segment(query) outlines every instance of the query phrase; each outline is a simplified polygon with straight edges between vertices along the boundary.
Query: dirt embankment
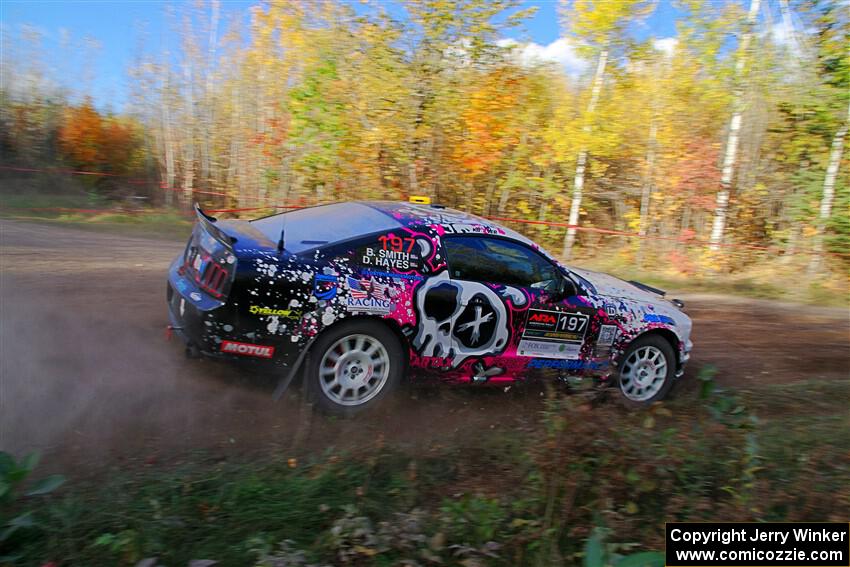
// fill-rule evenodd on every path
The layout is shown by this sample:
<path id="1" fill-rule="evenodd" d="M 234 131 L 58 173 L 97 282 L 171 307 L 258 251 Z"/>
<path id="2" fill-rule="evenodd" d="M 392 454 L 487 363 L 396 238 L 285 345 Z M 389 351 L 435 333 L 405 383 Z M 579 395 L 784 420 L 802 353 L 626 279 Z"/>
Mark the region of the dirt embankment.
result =
<path id="1" fill-rule="evenodd" d="M 463 390 L 407 391 L 379 411 L 353 421 L 329 419 L 304 412 L 296 392 L 276 404 L 270 399 L 273 377 L 258 377 L 248 370 L 217 362 L 184 359 L 179 341 L 165 342 L 165 274 L 168 264 L 182 249 L 184 242 L 119 236 L 57 226 L 1 221 L 0 234 L 0 448 L 17 453 L 38 449 L 45 453 L 50 468 L 96 469 L 114 466 L 133 466 L 181 458 L 198 449 L 220 456 L 253 451 L 290 453 L 296 450 L 353 447 L 381 439 L 402 444 L 441 444 L 459 436 L 475 437 L 491 429 L 532 427 L 540 407 L 539 391 Z M 850 321 L 845 310 L 807 307 L 765 301 L 705 296 L 684 296 L 694 323 L 695 354 L 682 388 L 702 364 L 715 364 L 719 383 L 743 387 L 811 379 L 847 379 L 850 368 Z"/>

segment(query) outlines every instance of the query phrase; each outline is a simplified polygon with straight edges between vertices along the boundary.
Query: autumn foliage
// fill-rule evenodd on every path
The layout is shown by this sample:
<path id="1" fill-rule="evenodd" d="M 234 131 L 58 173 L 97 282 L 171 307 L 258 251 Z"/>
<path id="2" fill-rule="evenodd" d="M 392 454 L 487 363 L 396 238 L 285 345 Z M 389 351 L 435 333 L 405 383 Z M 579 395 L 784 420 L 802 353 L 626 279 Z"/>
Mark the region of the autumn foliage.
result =
<path id="1" fill-rule="evenodd" d="M 61 125 L 58 130 L 58 145 L 62 156 L 66 163 L 79 170 L 122 175 L 131 173 L 139 167 L 142 158 L 141 127 L 130 119 L 113 116 L 105 116 L 96 111 L 89 99 L 78 106 L 70 106 L 65 109 Z"/>
<path id="2" fill-rule="evenodd" d="M 562 223 L 640 233 L 647 240 L 625 241 L 580 231 L 574 244 L 580 253 L 610 246 L 627 260 L 668 265 L 671 254 L 696 256 L 695 250 L 672 242 L 703 242 L 716 236 L 711 226 L 721 216 L 726 220 L 718 244 L 771 247 L 787 255 L 817 252 L 824 243 L 831 253 L 846 253 L 850 237 L 848 151 L 838 152 L 841 131 L 847 134 L 850 63 L 846 49 L 850 15 L 829 0 L 762 0 L 754 22 L 746 16 L 754 0 L 679 1 L 673 37 L 647 37 L 648 19 L 659 3 L 640 0 L 606 1 L 572 0 L 558 4 L 562 36 L 545 49 L 517 38 L 534 10 L 518 0 L 411 0 L 395 3 L 301 2 L 265 2 L 244 12 L 213 1 L 181 5 L 169 14 L 180 45 L 167 53 L 143 43 L 132 68 L 125 113 L 104 113 L 98 103 L 51 89 L 47 77 L 36 89 L 22 78 L 36 76 L 27 62 L 40 47 L 31 42 L 22 58 L 3 58 L 5 85 L 0 91 L 0 141 L 6 162 L 62 166 L 115 175 L 141 174 L 172 189 L 158 195 L 167 205 L 186 206 L 215 192 L 220 205 L 249 208 L 265 201 L 302 204 L 368 198 L 404 199 L 413 194 L 478 214 Z M 563 229 L 517 224 L 555 252 L 567 249 Z M 568 64 L 535 55 L 550 49 L 565 54 Z M 734 157 L 729 182 L 723 181 L 723 162 Z M 730 196 L 721 214 L 718 195 Z M 641 242 L 652 242 L 653 256 Z"/>

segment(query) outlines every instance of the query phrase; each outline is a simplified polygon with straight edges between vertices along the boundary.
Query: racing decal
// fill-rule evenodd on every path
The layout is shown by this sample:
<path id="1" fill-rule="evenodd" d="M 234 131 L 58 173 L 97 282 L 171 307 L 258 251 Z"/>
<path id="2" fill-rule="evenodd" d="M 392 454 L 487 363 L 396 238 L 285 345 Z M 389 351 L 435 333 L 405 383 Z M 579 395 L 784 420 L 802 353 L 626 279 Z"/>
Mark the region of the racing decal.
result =
<path id="1" fill-rule="evenodd" d="M 453 368 L 457 368 L 468 358 L 500 354 L 508 344 L 510 337 L 508 309 L 499 295 L 486 285 L 474 282 L 456 282 L 449 280 L 448 275 L 445 271 L 423 282 L 416 290 L 415 304 L 420 317 L 412 344 L 419 355 L 427 357 L 453 357 Z"/>
<path id="2" fill-rule="evenodd" d="M 518 345 L 517 352 L 518 356 L 536 357 L 560 359 L 574 359 L 579 358 L 581 347 L 581 343 L 575 343 L 556 341 L 545 341 L 522 339 Z"/>
<path id="3" fill-rule="evenodd" d="M 410 357 L 409 364 L 411 368 L 429 369 L 438 370 L 447 370 L 452 367 L 453 361 L 451 358 L 439 357 L 428 358 L 420 356 L 413 352 Z"/>
<path id="4" fill-rule="evenodd" d="M 313 295 L 320 300 L 331 300 L 337 295 L 338 278 L 336 276 L 324 274 L 316 274 L 314 278 Z"/>
<path id="5" fill-rule="evenodd" d="M 600 329 L 599 336 L 597 343 L 598 346 L 611 346 L 616 338 L 618 330 L 617 326 L 613 325 L 601 325 Z"/>
<path id="6" fill-rule="evenodd" d="M 504 230 L 488 225 L 473 223 L 452 223 L 441 226 L 446 234 L 477 234 L 500 235 L 505 234 Z"/>
<path id="7" fill-rule="evenodd" d="M 547 369 L 570 370 L 597 370 L 601 368 L 603 364 L 593 361 L 577 360 L 573 359 L 569 360 L 560 359 L 533 359 L 529 361 L 528 368 L 533 369 Z"/>
<path id="8" fill-rule="evenodd" d="M 578 342 L 583 342 L 589 322 L 589 316 L 584 313 L 551 311 L 538 309 L 530 309 L 529 311 L 523 338 L 542 340 Z"/>
<path id="9" fill-rule="evenodd" d="M 477 294 L 470 299 L 468 304 L 457 319 L 455 324 L 454 335 L 460 343 L 467 347 L 474 347 L 482 342 L 482 338 L 492 337 L 497 323 L 495 307 L 481 294 Z"/>
<path id="10" fill-rule="evenodd" d="M 365 276 L 382 277 L 397 279 L 417 281 L 424 279 L 423 276 L 413 274 L 409 274 L 390 272 L 367 269 L 361 271 L 361 274 Z"/>
<path id="11" fill-rule="evenodd" d="M 670 325 L 675 325 L 675 321 L 670 317 L 665 315 L 661 315 L 652 313 L 646 313 L 643 318 L 643 322 L 654 323 L 660 323 Z"/>
<path id="12" fill-rule="evenodd" d="M 400 236 L 390 233 L 378 238 L 377 246 L 368 246 L 361 249 L 357 252 L 360 264 L 367 266 L 404 271 L 414 270 L 420 268 L 420 253 L 431 247 L 418 242 L 413 236 Z"/>
<path id="13" fill-rule="evenodd" d="M 399 292 L 388 284 L 381 283 L 371 278 L 354 278 L 349 276 L 347 280 L 349 291 L 345 304 L 349 311 L 372 313 L 389 313 L 394 306 L 393 300 Z"/>
<path id="14" fill-rule="evenodd" d="M 245 356 L 249 356 L 268 359 L 272 359 L 275 349 L 274 347 L 226 340 L 221 341 L 221 352 L 229 354 L 235 354 Z"/>
<path id="15" fill-rule="evenodd" d="M 302 316 L 302 312 L 300 311 L 289 309 L 275 309 L 253 305 L 250 305 L 249 310 L 250 314 L 265 316 L 277 316 L 297 320 Z"/>

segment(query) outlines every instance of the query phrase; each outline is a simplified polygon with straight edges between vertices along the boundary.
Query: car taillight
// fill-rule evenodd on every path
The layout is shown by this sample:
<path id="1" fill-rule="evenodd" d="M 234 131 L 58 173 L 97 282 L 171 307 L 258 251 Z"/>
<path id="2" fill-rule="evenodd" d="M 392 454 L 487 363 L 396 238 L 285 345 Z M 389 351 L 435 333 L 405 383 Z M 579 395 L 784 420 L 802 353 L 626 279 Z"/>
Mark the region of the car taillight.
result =
<path id="1" fill-rule="evenodd" d="M 202 290 L 219 299 L 226 295 L 234 267 L 234 263 L 225 264 L 217 260 L 212 256 L 196 246 L 191 246 L 180 269 L 192 277 Z"/>
<path id="2" fill-rule="evenodd" d="M 198 282 L 203 290 L 218 298 L 224 295 L 225 286 L 229 279 L 230 274 L 226 269 L 210 258 L 203 269 L 203 273 L 199 275 Z"/>

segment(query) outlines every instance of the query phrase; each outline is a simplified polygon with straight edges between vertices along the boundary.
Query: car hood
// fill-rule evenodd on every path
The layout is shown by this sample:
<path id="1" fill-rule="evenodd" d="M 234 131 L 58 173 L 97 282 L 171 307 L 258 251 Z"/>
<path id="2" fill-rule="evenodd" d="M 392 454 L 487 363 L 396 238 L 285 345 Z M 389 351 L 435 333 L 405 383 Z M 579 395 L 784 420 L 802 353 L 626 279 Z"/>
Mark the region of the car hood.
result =
<path id="1" fill-rule="evenodd" d="M 595 287 L 598 294 L 614 298 L 626 299 L 653 303 L 657 303 L 664 300 L 662 296 L 637 287 L 630 283 L 621 279 L 605 273 L 598 272 L 582 269 L 570 268 L 571 271 L 590 282 Z"/>

